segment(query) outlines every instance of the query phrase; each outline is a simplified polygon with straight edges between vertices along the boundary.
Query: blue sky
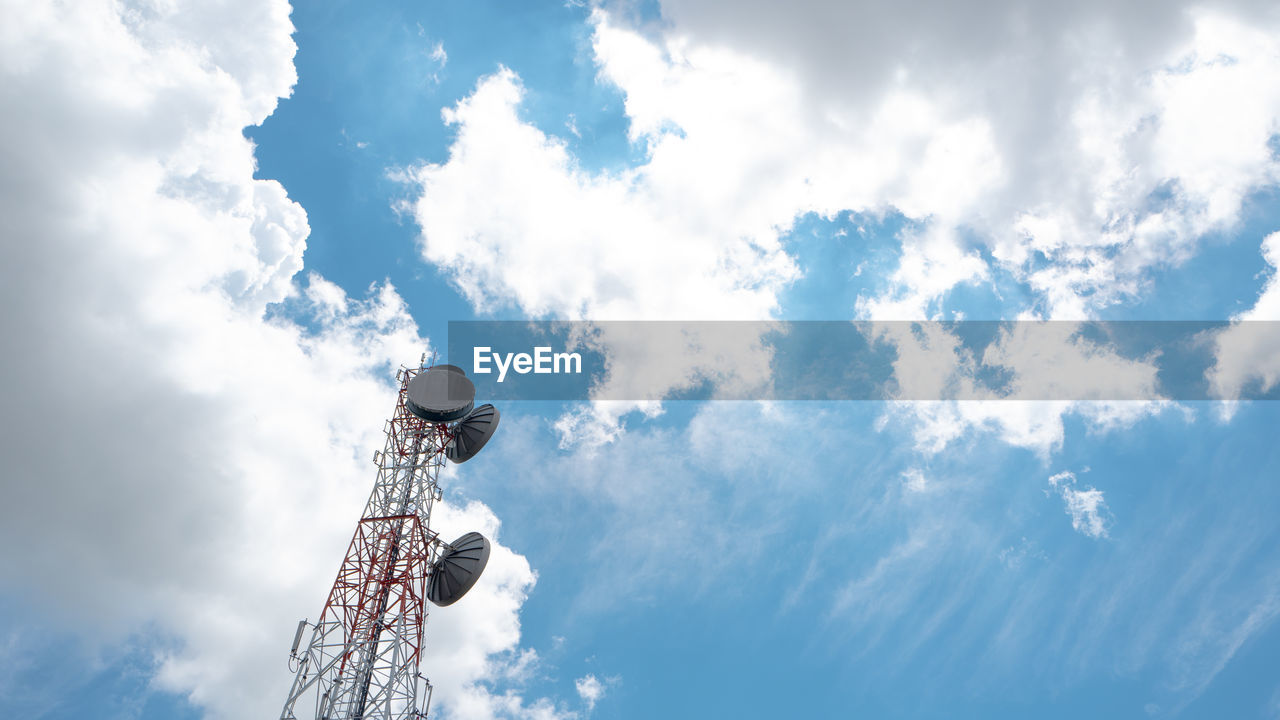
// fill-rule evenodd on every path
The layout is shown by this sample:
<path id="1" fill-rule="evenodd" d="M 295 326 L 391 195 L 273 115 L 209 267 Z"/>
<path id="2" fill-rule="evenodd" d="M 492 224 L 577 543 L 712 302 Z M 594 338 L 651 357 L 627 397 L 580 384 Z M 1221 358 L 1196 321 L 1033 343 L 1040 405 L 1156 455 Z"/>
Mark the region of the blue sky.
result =
<path id="1" fill-rule="evenodd" d="M 393 367 L 446 347 L 449 320 L 952 320 L 957 319 L 1280 320 L 1280 18 L 1263 2 L 1026 8 L 992 1 L 962 12 L 932 1 L 897 8 L 672 0 L 650 4 L 356 2 L 96 5 L 82 14 L 41 6 L 0 38 L 0 100 L 19 111 L 5 121 L 3 331 L 17 341 L 8 361 L 0 619 L 0 715 L 40 718 L 220 718 L 277 713 L 289 683 L 286 649 L 297 619 L 317 614 L 374 475 L 368 461 L 393 402 Z M 660 405 L 507 401 L 498 435 L 478 458 L 446 474 L 443 534 L 481 528 L 496 542 L 487 578 L 457 607 L 432 612 L 424 663 L 440 718 L 839 717 L 1280 717 L 1280 456 L 1276 402 L 1061 403 L 675 402 Z M 1216 343 L 1223 396 L 1276 381 L 1278 349 L 1224 332 Z"/>

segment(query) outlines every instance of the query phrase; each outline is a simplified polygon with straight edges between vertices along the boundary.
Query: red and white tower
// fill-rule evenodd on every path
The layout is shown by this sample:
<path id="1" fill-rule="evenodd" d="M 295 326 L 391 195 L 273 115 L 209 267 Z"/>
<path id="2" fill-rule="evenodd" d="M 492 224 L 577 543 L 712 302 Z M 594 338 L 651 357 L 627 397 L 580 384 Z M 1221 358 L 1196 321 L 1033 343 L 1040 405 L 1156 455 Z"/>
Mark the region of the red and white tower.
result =
<path id="1" fill-rule="evenodd" d="M 374 455 L 378 476 L 318 622 L 298 624 L 290 657 L 296 675 L 280 720 L 405 720 L 426 718 L 432 687 L 419 669 L 428 599 L 441 607 L 456 601 L 474 585 L 488 560 L 489 542 L 478 533 L 468 533 L 452 543 L 444 543 L 430 527 L 432 509 L 441 496 L 437 478 L 446 458 L 461 463 L 475 455 L 495 431 L 500 414 L 490 404 L 473 409 L 474 387 L 461 369 L 446 364 L 422 369 L 401 369 L 397 376 L 400 388 L 394 414 L 385 427 L 386 447 Z M 307 629 L 311 628 L 310 642 L 299 652 L 300 643 Z"/>

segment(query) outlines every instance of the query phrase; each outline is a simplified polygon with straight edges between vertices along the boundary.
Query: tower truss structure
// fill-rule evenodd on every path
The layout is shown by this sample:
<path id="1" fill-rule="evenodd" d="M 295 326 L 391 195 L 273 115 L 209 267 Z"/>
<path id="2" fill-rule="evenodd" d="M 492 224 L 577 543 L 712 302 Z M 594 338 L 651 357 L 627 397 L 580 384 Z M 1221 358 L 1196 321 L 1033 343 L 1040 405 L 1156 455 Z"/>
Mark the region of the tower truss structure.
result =
<path id="1" fill-rule="evenodd" d="M 374 454 L 377 478 L 318 622 L 299 624 L 290 661 L 296 663 L 294 680 L 280 719 L 314 718 L 319 720 L 419 720 L 426 717 L 433 689 L 420 670 L 429 581 L 437 560 L 451 548 L 430 527 L 432 508 L 441 497 L 437 479 L 454 432 L 447 423 L 431 422 L 415 415 L 408 406 L 409 383 L 424 370 L 402 368 L 397 376 L 400 386 L 395 411 L 385 426 L 385 449 Z M 311 639 L 299 653 L 299 643 L 309 627 Z"/>

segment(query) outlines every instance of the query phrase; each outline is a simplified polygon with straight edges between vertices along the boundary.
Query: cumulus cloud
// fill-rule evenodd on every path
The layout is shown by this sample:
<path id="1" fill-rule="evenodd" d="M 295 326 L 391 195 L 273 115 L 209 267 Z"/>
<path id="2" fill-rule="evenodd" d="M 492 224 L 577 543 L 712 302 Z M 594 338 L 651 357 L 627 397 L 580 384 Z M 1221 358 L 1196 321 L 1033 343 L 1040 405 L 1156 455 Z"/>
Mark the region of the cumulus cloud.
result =
<path id="1" fill-rule="evenodd" d="M 778 8 L 750 2 L 727 14 L 700 0 L 662 2 L 665 25 L 646 34 L 621 27 L 610 14 L 597 14 L 596 53 L 602 76 L 623 90 L 633 138 L 648 143 L 648 172 L 682 189 L 685 202 L 724 212 L 768 213 L 781 228 L 797 213 L 894 208 L 925 223 L 904 234 L 901 258 L 885 294 L 860 299 L 859 315 L 879 319 L 928 318 L 932 302 L 958 284 L 985 278 L 989 265 L 969 244 L 985 245 L 993 263 L 1027 283 L 1037 294 L 1036 314 L 1078 318 L 1136 294 L 1153 267 L 1185 261 L 1204 232 L 1232 225 L 1248 191 L 1280 179 L 1269 144 L 1280 117 L 1280 94 L 1269 80 L 1280 66 L 1280 44 L 1261 3 L 1241 3 L 1212 12 L 1165 4 L 1124 8 L 1092 3 L 1032 10 L 1002 2 L 984 3 L 961 14 L 941 2 L 922 15 L 917 8 L 880 9 L 861 4 Z M 741 187 L 748 181 L 768 190 L 766 198 Z M 687 187 L 696 183 L 720 188 L 721 194 Z M 737 207 L 715 206 L 717 198 L 733 198 Z"/>
<path id="2" fill-rule="evenodd" d="M 1084 316 L 1140 292 L 1151 268 L 1186 260 L 1202 233 L 1234 223 L 1247 192 L 1280 178 L 1270 143 L 1280 117 L 1280 91 L 1270 79 L 1280 67 L 1279 20 L 1264 2 L 1217 3 L 1210 10 L 1195 2 L 1118 4 L 1089 2 L 1031 8 L 1003 0 L 956 7 L 942 1 L 887 8 L 865 3 L 803 3 L 784 8 L 763 2 L 740 3 L 728 14 L 708 0 L 664 0 L 664 26 L 650 29 L 651 44 L 667 50 L 673 72 L 714 78 L 714 68 L 699 59 L 699 52 L 737 53 L 791 81 L 789 93 L 759 103 L 793 107 L 796 131 L 807 136 L 773 174 L 784 187 L 792 169 L 810 169 L 817 154 L 855 173 L 799 173 L 812 184 L 813 209 L 894 206 L 912 218 L 930 218 L 923 231 L 909 232 L 889 291 L 860 305 L 863 315 L 883 319 L 927 317 L 933 300 L 959 282 L 980 277 L 986 263 L 954 242 L 957 229 L 988 250 L 993 262 L 1030 285 L 1037 295 L 1036 313 L 1056 317 Z M 662 115 L 678 124 L 720 98 L 691 94 L 668 99 Z M 775 144 L 761 136 L 740 146 L 754 155 Z M 880 153 L 850 152 L 868 140 Z M 957 256 L 947 264 L 926 246 Z"/>
<path id="3" fill-rule="evenodd" d="M 290 679 L 283 658 L 296 619 L 317 610 L 338 566 L 373 473 L 368 461 L 394 399 L 393 370 L 427 348 L 396 289 L 385 282 L 354 299 L 320 276 L 297 279 L 309 226 L 304 212 L 276 181 L 254 179 L 254 149 L 241 130 L 266 118 L 295 81 L 289 9 L 285 2 L 137 4 L 94 2 L 7 7 L 0 37 L 0 102 L 4 105 L 0 205 L 4 237 L 0 277 L 0 331 L 8 340 L 2 370 L 9 380 L 0 450 L 6 459 L 0 515 L 0 541 L 26 550 L 0 558 L 5 591 L 47 608 L 90 642 L 116 643 L 143 628 L 167 640 L 158 653 L 157 687 L 185 695 L 214 717 L 270 716 L 279 710 Z M 457 621 L 432 623 L 427 663 L 456 717 L 493 717 L 465 711 L 464 700 L 489 694 L 479 684 L 519 642 L 518 610 L 535 578 L 525 559 L 497 543 L 489 572 L 466 602 L 441 614 Z M 496 537 L 499 523 L 482 505 L 441 508 L 442 527 L 486 530 Z"/>
<path id="4" fill-rule="evenodd" d="M 578 168 L 562 142 L 521 121 L 517 113 L 523 89 L 514 72 L 505 69 L 482 80 L 474 93 L 443 113 L 445 121 L 458 129 L 448 162 L 409 169 L 403 177 L 421 186 L 421 195 L 411 208 L 422 229 L 423 258 L 446 268 L 459 288 L 481 309 L 513 305 L 529 314 L 606 320 L 682 318 L 692 311 L 707 319 L 765 317 L 776 305 L 775 289 L 796 272 L 766 224 L 704 213 L 693 219 L 671 213 L 652 193 L 670 194 L 674 188 L 651 181 L 643 170 L 616 175 L 586 173 Z"/>
<path id="5" fill-rule="evenodd" d="M 1280 67 L 1279 35 L 1262 29 L 1275 20 L 1244 4 L 1212 13 L 1165 5 L 1138 10 L 1091 4 L 1066 11 L 987 3 L 950 25 L 951 9 L 939 6 L 925 23 L 917 12 L 875 11 L 860 4 L 795 12 L 752 2 L 726 17 L 710 3 L 674 0 L 661 4 L 668 24 L 647 33 L 627 27 L 608 11 L 595 12 L 593 47 L 601 78 L 623 91 L 631 139 L 648 150 L 644 163 L 616 177 L 583 175 L 560 143 L 514 118 L 518 87 L 508 72 L 483 83 L 475 96 L 445 116 L 462 130 L 449 163 L 418 170 L 425 194 L 416 206 L 427 259 L 465 274 L 473 297 L 494 303 L 498 294 L 530 311 L 615 315 L 628 306 L 667 318 L 672 302 L 646 295 L 645 288 L 659 287 L 706 316 L 720 316 L 681 281 L 705 276 L 706 258 L 739 257 L 746 261 L 709 278 L 770 277 L 756 300 L 734 316 L 771 308 L 769 292 L 790 278 L 772 240 L 801 214 L 894 209 L 925 222 L 903 236 L 903 252 L 887 293 L 859 300 L 860 317 L 911 320 L 929 316 L 931 303 L 958 284 L 986 278 L 989 264 L 969 244 L 985 245 L 992 261 L 1036 291 L 1036 314 L 1077 318 L 1136 295 L 1152 268 L 1185 261 L 1204 232 L 1232 225 L 1248 192 L 1280 178 L 1269 144 L 1280 116 L 1280 93 L 1269 80 Z M 598 250 L 603 238 L 669 260 L 656 287 L 649 272 L 619 274 Z M 449 187 L 473 187 L 478 173 L 491 182 L 545 180 L 537 198 L 521 204 L 505 192 L 473 193 L 485 207 L 457 206 Z M 531 259 L 541 271 L 573 248 L 597 270 L 579 273 L 520 271 Z M 478 140 L 482 134 L 505 165 L 486 162 Z M 626 255 L 628 267 L 651 269 L 655 260 Z M 874 27 L 875 41 L 851 43 L 845 33 L 866 34 Z M 743 237 L 766 253 L 741 252 Z"/>
<path id="6" fill-rule="evenodd" d="M 1064 502 L 1067 514 L 1071 516 L 1073 528 L 1086 536 L 1097 539 L 1107 537 L 1107 508 L 1102 491 L 1091 487 L 1078 490 L 1076 476 L 1067 470 L 1049 477 L 1049 486 L 1060 495 Z"/>

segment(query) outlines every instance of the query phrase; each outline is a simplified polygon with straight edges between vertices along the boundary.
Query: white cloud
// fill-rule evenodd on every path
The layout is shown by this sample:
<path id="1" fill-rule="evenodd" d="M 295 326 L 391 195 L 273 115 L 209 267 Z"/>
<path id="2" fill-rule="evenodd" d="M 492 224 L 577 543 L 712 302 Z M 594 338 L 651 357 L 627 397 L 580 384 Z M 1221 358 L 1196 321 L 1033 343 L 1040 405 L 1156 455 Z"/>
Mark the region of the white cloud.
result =
<path id="1" fill-rule="evenodd" d="M 511 304 L 530 314 L 605 320 L 681 318 L 694 311 L 703 319 L 764 318 L 776 306 L 775 290 L 796 272 L 768 229 L 730 216 L 685 218 L 652 194 L 672 190 L 651 181 L 643 171 L 620 175 L 590 174 L 578 169 L 563 143 L 520 121 L 517 112 L 523 90 L 514 72 L 504 70 L 481 81 L 474 93 L 444 113 L 445 121 L 458 129 L 448 162 L 409 169 L 404 176 L 422 187 L 412 211 L 423 230 L 422 247 L 424 258 L 445 268 L 459 288 L 481 309 Z"/>
<path id="2" fill-rule="evenodd" d="M 901 475 L 905 489 L 914 493 L 924 492 L 928 489 L 929 483 L 922 470 L 914 467 L 903 472 Z"/>
<path id="3" fill-rule="evenodd" d="M 883 295 L 876 297 L 859 297 L 856 306 L 858 316 L 865 319 L 892 320 L 918 320 L 926 317 L 940 319 L 939 314 L 927 312 L 931 302 L 959 284 L 977 282 L 987 277 L 989 271 L 984 261 L 974 253 L 965 251 L 959 244 L 953 230 L 936 222 L 923 231 L 910 233 L 903 237 L 903 247 L 898 266 L 889 278 L 892 289 Z"/>
<path id="4" fill-rule="evenodd" d="M 88 643 L 115 644 L 141 630 L 163 637 L 157 687 L 186 695 L 212 718 L 270 716 L 279 711 L 290 680 L 284 658 L 296 619 L 319 610 L 373 476 L 369 459 L 394 398 L 393 366 L 414 361 L 427 346 L 394 287 L 381 283 L 360 299 L 313 274 L 301 293 L 295 283 L 309 229 L 305 214 L 275 181 L 254 179 L 254 149 L 241 130 L 266 118 L 295 80 L 289 9 L 285 2 L 118 4 L 8 6 L 0 36 L 0 136 L 5 162 L 0 169 L 0 214 L 5 220 L 0 280 L 0 329 L 8 343 L 2 369 L 9 379 L 0 445 L 5 460 L 0 542 L 27 550 L 0 558 L 5 590 L 46 608 Z M 425 666 L 454 717 L 492 717 L 464 712 L 465 701 L 491 694 L 480 685 L 519 644 L 519 608 L 535 578 L 525 559 L 496 543 L 488 573 L 464 603 L 434 614 Z M 478 527 L 497 539 L 497 520 L 482 505 L 440 508 L 440 523 L 448 530 Z M 504 694 L 500 702 L 540 712 L 547 703 Z"/>
<path id="5" fill-rule="evenodd" d="M 575 681 L 575 687 L 580 697 L 587 707 L 588 712 L 594 710 L 596 703 L 605 695 L 605 685 L 593 674 L 589 674 L 580 678 Z"/>
<path id="6" fill-rule="evenodd" d="M 1074 529 L 1091 538 L 1106 538 L 1108 533 L 1106 525 L 1107 509 L 1102 491 L 1091 487 L 1084 489 L 1076 489 L 1076 476 L 1067 470 L 1049 477 L 1049 484 L 1062 498 L 1065 504 L 1067 514 L 1071 516 Z"/>
<path id="7" fill-rule="evenodd" d="M 1276 183 L 1280 170 L 1268 144 L 1280 125 L 1280 90 L 1272 80 L 1280 69 L 1280 34 L 1267 2 L 1218 3 L 1211 11 L 1194 2 L 1117 4 L 1092 2 L 1030 8 L 1001 1 L 959 7 L 942 1 L 888 8 L 859 4 L 738 2 L 730 14 L 709 0 L 663 0 L 664 27 L 654 40 L 629 39 L 630 66 L 597 49 L 606 74 L 626 92 L 633 124 L 650 133 L 664 121 L 686 129 L 692 147 L 700 119 L 716 118 L 716 130 L 751 157 L 731 162 L 728 170 L 768 157 L 775 161 L 769 185 L 794 208 L 872 210 L 891 204 L 912 218 L 929 219 L 927 230 L 906 236 L 900 266 L 886 295 L 864 299 L 858 310 L 871 318 L 927 317 L 930 302 L 955 284 L 981 277 L 982 260 L 956 245 L 958 264 L 921 248 L 965 229 L 968 242 L 987 246 L 995 262 L 1031 286 L 1041 303 L 1035 311 L 1055 317 L 1083 316 L 1140 293 L 1151 268 L 1186 260 L 1205 231 L 1231 227 L 1249 190 Z M 736 56 L 743 73 L 762 79 L 756 104 L 763 111 L 739 120 L 737 107 L 722 98 L 746 83 L 706 58 Z M 667 83 L 653 82 L 654 73 L 614 72 L 613 67 L 657 65 L 666 53 Z M 794 201 L 797 176 L 807 182 L 807 203 Z M 757 117 L 787 119 L 765 126 Z M 716 105 L 731 108 L 717 117 Z M 786 79 L 781 91 L 772 78 Z"/>
<path id="8" fill-rule="evenodd" d="M 897 349 L 893 365 L 899 401 L 889 404 L 883 422 L 899 417 L 911 422 L 917 451 L 935 455 L 957 441 L 974 437 L 974 431 L 992 430 L 1006 444 L 1032 450 L 1047 459 L 1064 441 L 1064 417 L 1077 414 L 1090 420 L 1090 431 L 1100 433 L 1123 429 L 1170 408 L 1173 404 L 1159 398 L 1154 358 L 1124 358 L 1110 343 L 1083 338 L 1076 323 L 1019 321 L 1003 327 L 979 355 L 964 346 L 960 337 L 941 324 L 884 323 L 873 326 L 881 339 L 893 343 Z M 1004 386 L 992 389 L 977 381 L 979 369 L 996 367 L 1007 373 Z"/>
<path id="9" fill-rule="evenodd" d="M 1264 239 L 1261 245 L 1262 256 L 1270 266 L 1271 274 L 1253 307 L 1234 318 L 1231 326 L 1217 333 L 1215 339 L 1215 364 L 1208 374 L 1211 394 L 1225 400 L 1238 399 L 1248 384 L 1256 383 L 1260 392 L 1268 392 L 1280 382 L 1280 331 L 1276 328 L 1280 317 L 1280 272 L 1280 232 L 1273 232 Z M 1227 405 L 1223 411 L 1230 415 L 1233 406 Z"/>
<path id="10" fill-rule="evenodd" d="M 891 404 L 885 418 L 905 417 L 912 423 L 916 449 L 924 454 L 936 454 L 962 438 L 974 437 L 974 430 L 988 430 L 996 432 L 1001 440 L 1010 445 L 1035 451 L 1044 457 L 1062 445 L 1064 431 L 1062 419 L 1073 403 L 1057 401 L 1036 402 L 1030 401 L 918 401 Z"/>
<path id="11" fill-rule="evenodd" d="M 428 56 L 435 67 L 431 70 L 430 77 L 433 82 L 438 83 L 441 81 L 441 76 L 448 61 L 448 54 L 441 42 L 437 42 L 432 48 Z M 419 24 L 420 35 L 425 33 Z"/>
<path id="12" fill-rule="evenodd" d="M 916 451 L 929 455 L 940 453 L 954 443 L 966 440 L 978 441 L 990 432 L 1004 444 L 1033 451 L 1045 461 L 1061 447 L 1065 439 L 1064 418 L 1074 415 L 1086 419 L 1089 434 L 1103 434 L 1132 428 L 1137 422 L 1177 408 L 1170 402 L 1120 401 L 1099 402 L 999 400 L 990 401 L 963 400 L 959 401 L 920 401 L 891 403 L 882 419 L 885 424 L 894 419 L 903 419 L 911 424 Z M 1194 415 L 1184 411 L 1182 416 L 1189 421 Z"/>
<path id="13" fill-rule="evenodd" d="M 1280 42 L 1247 7 L 1218 14 L 1166 7 L 1145 11 L 1107 6 L 1028 11 L 992 2 L 952 19 L 953 8 L 936 7 L 924 23 L 917 11 L 871 10 L 858 4 L 780 9 L 752 2 L 723 18 L 708 2 L 670 0 L 662 6 L 669 23 L 656 38 L 624 29 L 608 14 L 598 13 L 595 49 L 602 75 L 625 92 L 632 139 L 647 143 L 651 156 L 643 171 L 689 207 L 725 215 L 768 215 L 782 229 L 800 212 L 874 211 L 891 206 L 927 224 L 903 237 L 903 254 L 886 295 L 860 299 L 859 314 L 878 319 L 925 318 L 932 301 L 959 283 L 985 278 L 986 263 L 957 239 L 959 229 L 1040 294 L 1044 312 L 1057 317 L 1083 316 L 1138 292 L 1150 268 L 1189 258 L 1200 234 L 1232 224 L 1247 191 L 1280 179 L 1268 145 L 1280 117 L 1280 93 L 1269 80 L 1280 67 Z"/>

